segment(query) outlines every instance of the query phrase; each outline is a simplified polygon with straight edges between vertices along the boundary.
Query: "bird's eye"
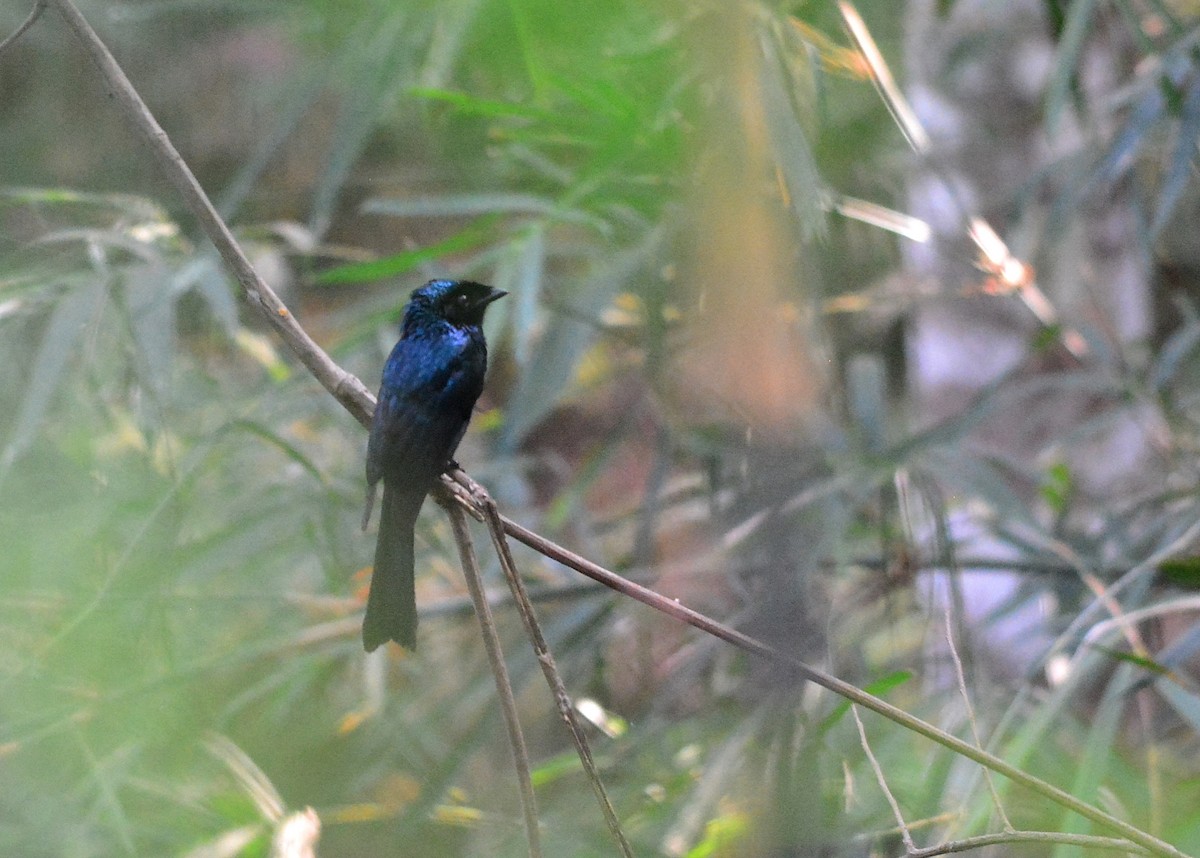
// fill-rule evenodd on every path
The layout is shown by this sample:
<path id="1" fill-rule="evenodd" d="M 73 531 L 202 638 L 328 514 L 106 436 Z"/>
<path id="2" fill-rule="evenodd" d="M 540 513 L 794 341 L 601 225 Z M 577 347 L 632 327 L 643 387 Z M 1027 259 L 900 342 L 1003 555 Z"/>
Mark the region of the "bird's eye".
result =
<path id="1" fill-rule="evenodd" d="M 463 293 L 456 296 L 455 301 L 456 305 L 460 308 L 464 309 L 468 306 L 469 302 L 468 296 L 464 293 Z"/>

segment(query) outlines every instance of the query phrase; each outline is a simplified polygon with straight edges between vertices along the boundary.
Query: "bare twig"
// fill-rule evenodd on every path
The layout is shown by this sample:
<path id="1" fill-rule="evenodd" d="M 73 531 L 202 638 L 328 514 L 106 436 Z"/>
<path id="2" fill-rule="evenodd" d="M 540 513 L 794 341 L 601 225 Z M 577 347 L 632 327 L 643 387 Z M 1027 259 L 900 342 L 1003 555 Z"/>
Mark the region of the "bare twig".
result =
<path id="1" fill-rule="evenodd" d="M 930 858 L 934 856 L 957 853 L 996 845 L 1030 843 L 1066 845 L 1139 854 L 1149 854 L 1146 850 L 1124 839 L 1097 836 L 1051 832 L 1016 831 L 984 835 L 952 841 L 947 841 L 935 846 L 909 852 L 907 858 Z"/>
<path id="2" fill-rule="evenodd" d="M 968 690 L 962 662 L 956 644 L 953 631 L 953 620 L 949 603 L 945 604 L 945 628 L 948 645 L 955 669 L 957 682 L 960 694 L 963 700 L 967 717 L 976 747 L 983 747 L 972 702 Z M 984 775 L 993 803 L 1002 825 L 1004 832 L 1011 833 L 1015 830 L 1008 818 L 989 770 L 984 768 Z"/>
<path id="3" fill-rule="evenodd" d="M 0 43 L 0 54 L 14 43 L 37 22 L 46 6 L 48 0 L 36 0 L 35 4 L 31 11 L 23 23 L 11 34 Z"/>
<path id="4" fill-rule="evenodd" d="M 484 644 L 493 673 L 518 777 L 520 796 L 531 858 L 541 858 L 541 850 L 536 801 L 532 786 L 528 754 L 511 685 L 493 618 L 485 595 L 476 557 L 463 509 L 456 504 L 448 503 L 443 506 L 448 513 L 466 581 L 480 625 Z"/>
<path id="5" fill-rule="evenodd" d="M 877 782 L 889 805 L 897 822 L 907 853 L 911 855 L 917 852 L 911 833 L 896 799 L 887 784 L 881 767 L 871 749 L 856 705 L 850 707 L 860 738 L 860 743 L 867 757 L 874 772 Z"/>
<path id="6" fill-rule="evenodd" d="M 464 472 L 458 471 L 455 476 L 473 485 L 472 498 L 482 507 L 486 524 L 519 613 L 559 712 L 570 734 L 585 773 L 600 806 L 607 824 L 623 856 L 633 858 L 633 852 L 600 777 L 585 734 L 576 715 L 574 705 L 557 670 L 553 656 L 546 642 L 524 584 L 513 560 L 499 512 L 494 502 L 483 487 L 475 483 Z"/>

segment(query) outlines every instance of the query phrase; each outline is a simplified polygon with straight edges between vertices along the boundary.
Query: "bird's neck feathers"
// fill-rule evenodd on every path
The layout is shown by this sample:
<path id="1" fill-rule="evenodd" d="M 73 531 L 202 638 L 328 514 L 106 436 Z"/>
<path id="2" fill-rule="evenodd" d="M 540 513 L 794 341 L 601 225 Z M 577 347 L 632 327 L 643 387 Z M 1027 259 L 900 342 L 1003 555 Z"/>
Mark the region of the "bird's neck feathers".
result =
<path id="1" fill-rule="evenodd" d="M 451 330 L 458 330 L 466 332 L 480 329 L 478 325 L 455 323 L 450 320 L 442 313 L 432 306 L 424 302 L 414 301 L 409 306 L 404 315 L 402 325 L 402 337 L 407 338 L 413 336 L 427 336 Z"/>

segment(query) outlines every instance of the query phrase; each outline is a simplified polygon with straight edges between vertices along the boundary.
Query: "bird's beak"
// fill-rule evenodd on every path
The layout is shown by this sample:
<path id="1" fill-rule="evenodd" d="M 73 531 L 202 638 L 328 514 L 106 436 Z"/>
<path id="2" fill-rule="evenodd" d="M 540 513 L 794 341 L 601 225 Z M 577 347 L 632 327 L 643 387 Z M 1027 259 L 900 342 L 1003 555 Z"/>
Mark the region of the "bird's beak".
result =
<path id="1" fill-rule="evenodd" d="M 490 287 L 490 292 L 478 301 L 478 306 L 483 307 L 507 295 L 507 291 L 493 287 Z"/>

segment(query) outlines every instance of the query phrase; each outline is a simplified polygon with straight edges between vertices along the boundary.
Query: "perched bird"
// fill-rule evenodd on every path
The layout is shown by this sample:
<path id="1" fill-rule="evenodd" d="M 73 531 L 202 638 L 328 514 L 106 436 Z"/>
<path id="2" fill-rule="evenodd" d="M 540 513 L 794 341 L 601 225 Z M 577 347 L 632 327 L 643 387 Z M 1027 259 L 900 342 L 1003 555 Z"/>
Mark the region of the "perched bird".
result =
<path id="1" fill-rule="evenodd" d="M 413 292 L 402 321 L 401 336 L 386 361 L 369 438 L 366 462 L 367 492 L 363 528 L 369 524 L 378 481 L 383 480 L 383 496 L 374 567 L 363 627 L 363 644 L 368 653 L 390 639 L 410 649 L 415 648 L 417 621 L 414 586 L 414 529 L 420 509 L 429 490 L 446 469 L 466 429 L 484 382 L 487 360 L 486 344 L 481 325 L 487 306 L 507 292 L 471 281 L 433 280 Z"/>

